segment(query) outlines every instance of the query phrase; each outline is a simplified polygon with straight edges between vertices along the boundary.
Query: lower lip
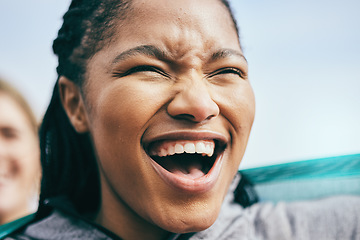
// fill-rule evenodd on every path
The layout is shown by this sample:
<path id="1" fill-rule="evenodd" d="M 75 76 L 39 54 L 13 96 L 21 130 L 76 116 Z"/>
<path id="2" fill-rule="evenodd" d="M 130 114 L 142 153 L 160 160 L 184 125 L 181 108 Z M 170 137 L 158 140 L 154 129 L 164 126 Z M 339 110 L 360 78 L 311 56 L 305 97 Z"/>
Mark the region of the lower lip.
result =
<path id="1" fill-rule="evenodd" d="M 222 164 L 222 159 L 224 152 L 218 156 L 209 172 L 205 175 L 199 178 L 195 179 L 188 178 L 184 176 L 177 175 L 170 172 L 165 169 L 160 165 L 149 157 L 153 167 L 163 180 L 172 187 L 183 192 L 195 194 L 203 193 L 211 190 L 216 183 L 219 176 Z"/>

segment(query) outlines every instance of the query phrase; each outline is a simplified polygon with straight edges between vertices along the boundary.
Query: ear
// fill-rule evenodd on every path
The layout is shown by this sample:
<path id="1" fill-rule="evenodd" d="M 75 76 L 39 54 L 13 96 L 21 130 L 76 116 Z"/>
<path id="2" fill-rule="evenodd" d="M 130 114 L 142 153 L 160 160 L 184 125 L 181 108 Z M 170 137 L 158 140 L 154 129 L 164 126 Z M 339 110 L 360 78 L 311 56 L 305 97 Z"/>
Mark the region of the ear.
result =
<path id="1" fill-rule="evenodd" d="M 80 90 L 78 86 L 67 78 L 62 75 L 59 79 L 59 86 L 60 96 L 63 106 L 68 117 L 73 126 L 78 133 L 84 133 L 89 131 L 89 126 L 86 111 Z"/>

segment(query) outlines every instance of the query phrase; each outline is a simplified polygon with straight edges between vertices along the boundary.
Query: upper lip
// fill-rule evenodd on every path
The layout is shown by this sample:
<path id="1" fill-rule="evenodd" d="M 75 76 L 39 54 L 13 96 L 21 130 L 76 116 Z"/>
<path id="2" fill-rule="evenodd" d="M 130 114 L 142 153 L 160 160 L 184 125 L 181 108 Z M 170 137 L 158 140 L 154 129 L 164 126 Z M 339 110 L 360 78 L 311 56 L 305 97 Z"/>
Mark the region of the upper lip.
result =
<path id="1" fill-rule="evenodd" d="M 214 140 L 221 146 L 225 146 L 228 142 L 229 141 L 227 137 L 223 134 L 211 131 L 196 131 L 180 130 L 176 130 L 178 131 L 173 131 L 160 134 L 150 137 L 144 137 L 142 140 L 143 145 L 144 149 L 147 149 L 150 144 L 156 142 L 156 141 L 169 140 L 195 140 L 193 141 L 200 140 Z"/>

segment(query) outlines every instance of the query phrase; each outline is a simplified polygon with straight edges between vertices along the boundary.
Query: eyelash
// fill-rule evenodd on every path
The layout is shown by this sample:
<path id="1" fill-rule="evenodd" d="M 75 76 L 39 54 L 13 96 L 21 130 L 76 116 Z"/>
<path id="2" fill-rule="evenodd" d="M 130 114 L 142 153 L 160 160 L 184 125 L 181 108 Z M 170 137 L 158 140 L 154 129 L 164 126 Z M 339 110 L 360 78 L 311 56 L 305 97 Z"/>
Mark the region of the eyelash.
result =
<path id="1" fill-rule="evenodd" d="M 231 67 L 227 67 L 219 69 L 213 73 L 210 74 L 209 77 L 212 77 L 216 75 L 223 74 L 235 74 L 242 78 L 244 78 L 244 74 L 240 69 Z"/>
<path id="2" fill-rule="evenodd" d="M 152 66 L 145 65 L 141 65 L 132 68 L 124 73 L 116 72 L 112 75 L 115 77 L 124 77 L 130 75 L 134 73 L 143 72 L 154 72 L 162 75 L 166 77 L 170 77 L 170 76 L 160 69 L 156 67 Z"/>
<path id="3" fill-rule="evenodd" d="M 115 77 L 124 77 L 130 75 L 134 73 L 143 72 L 154 72 L 166 77 L 170 77 L 169 75 L 160 69 L 156 67 L 152 66 L 145 65 L 141 65 L 132 68 L 129 70 L 123 73 L 121 72 L 116 72 L 112 75 Z M 235 74 L 242 78 L 244 78 L 244 74 L 240 69 L 231 67 L 227 67 L 219 69 L 218 70 L 208 75 L 208 77 L 212 77 L 216 75 L 223 74 Z"/>

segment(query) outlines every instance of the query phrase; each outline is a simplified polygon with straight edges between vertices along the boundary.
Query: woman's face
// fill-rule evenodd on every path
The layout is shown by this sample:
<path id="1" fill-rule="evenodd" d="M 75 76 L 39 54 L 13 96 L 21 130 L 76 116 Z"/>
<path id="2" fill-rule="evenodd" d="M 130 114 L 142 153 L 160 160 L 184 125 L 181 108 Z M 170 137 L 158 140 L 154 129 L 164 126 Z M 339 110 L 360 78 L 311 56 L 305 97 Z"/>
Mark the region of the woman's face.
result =
<path id="1" fill-rule="evenodd" d="M 0 91 L 0 224 L 23 216 L 31 212 L 30 205 L 30 200 L 38 195 L 38 189 L 40 177 L 40 156 L 37 136 L 33 129 L 27 116 L 17 102 L 5 93 Z"/>
<path id="2" fill-rule="evenodd" d="M 228 187 L 237 171 L 245 149 L 254 117 L 254 95 L 247 77 L 247 63 L 240 48 L 236 32 L 229 14 L 220 1 L 213 0 L 185 1 L 165 0 L 147 1 L 135 0 L 128 16 L 117 28 L 111 43 L 98 52 L 88 63 L 84 96 L 87 123 L 97 152 L 102 184 L 102 205 L 98 220 L 107 227 L 116 232 L 115 224 L 123 221 L 123 226 L 148 224 L 173 232 L 189 232 L 207 229 L 216 219 Z"/>

